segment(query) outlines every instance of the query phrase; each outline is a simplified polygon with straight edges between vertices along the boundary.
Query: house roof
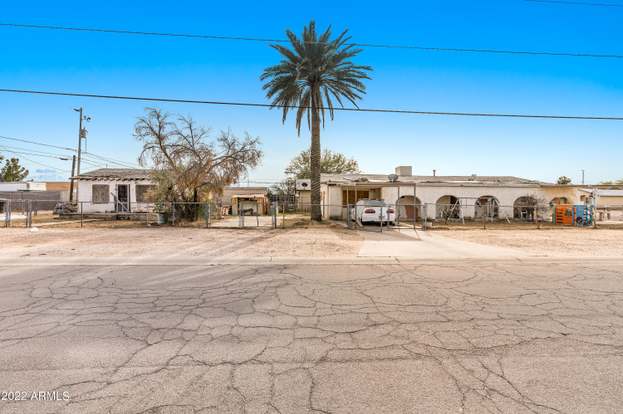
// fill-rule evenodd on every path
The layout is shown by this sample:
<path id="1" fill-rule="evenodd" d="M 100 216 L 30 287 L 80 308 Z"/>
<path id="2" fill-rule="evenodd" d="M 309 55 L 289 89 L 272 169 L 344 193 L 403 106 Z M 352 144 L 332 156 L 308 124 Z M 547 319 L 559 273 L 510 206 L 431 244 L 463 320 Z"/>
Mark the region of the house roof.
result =
<path id="1" fill-rule="evenodd" d="M 511 176 L 480 176 L 476 175 L 462 176 L 435 176 L 414 175 L 410 176 L 399 176 L 397 182 L 407 184 L 424 184 L 479 185 L 540 185 L 546 183 L 534 180 Z M 387 174 L 321 174 L 321 182 L 350 183 L 355 183 L 359 184 L 370 183 L 391 183 Z"/>
<path id="2" fill-rule="evenodd" d="M 83 173 L 76 177 L 73 177 L 81 180 L 145 180 L 150 179 L 151 170 L 145 169 L 102 168 Z"/>

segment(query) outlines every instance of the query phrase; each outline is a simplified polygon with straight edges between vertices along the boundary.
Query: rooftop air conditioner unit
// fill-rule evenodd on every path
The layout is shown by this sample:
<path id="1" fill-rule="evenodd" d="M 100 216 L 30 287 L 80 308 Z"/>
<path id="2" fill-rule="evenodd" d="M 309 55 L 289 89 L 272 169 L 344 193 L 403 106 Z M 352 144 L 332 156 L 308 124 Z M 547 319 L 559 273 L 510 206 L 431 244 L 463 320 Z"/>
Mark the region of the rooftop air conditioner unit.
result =
<path id="1" fill-rule="evenodd" d="M 311 180 L 309 179 L 297 179 L 296 182 L 296 190 L 298 191 L 302 191 L 311 190 Z"/>

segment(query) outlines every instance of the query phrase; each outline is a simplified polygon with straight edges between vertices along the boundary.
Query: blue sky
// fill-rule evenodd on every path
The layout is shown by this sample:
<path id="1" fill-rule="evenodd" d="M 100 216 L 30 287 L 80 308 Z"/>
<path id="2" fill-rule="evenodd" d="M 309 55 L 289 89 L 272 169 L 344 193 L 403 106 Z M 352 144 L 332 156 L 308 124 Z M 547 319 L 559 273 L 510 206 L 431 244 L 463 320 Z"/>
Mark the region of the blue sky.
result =
<path id="1" fill-rule="evenodd" d="M 567 51 L 623 54 L 623 9 L 534 3 L 517 0 L 367 2 L 355 1 L 301 3 L 288 1 L 246 2 L 154 1 L 94 2 L 12 2 L 4 5 L 0 21 L 5 22 L 282 38 L 286 28 L 298 31 L 312 18 L 322 27 L 331 24 L 336 31 L 348 28 L 356 42 L 412 44 L 427 46 Z M 514 175 L 550 181 L 563 174 L 578 182 L 583 168 L 589 183 L 623 177 L 622 122 L 563 121 L 430 117 L 383 114 L 341 113 L 322 132 L 322 146 L 355 158 L 365 172 L 389 173 L 399 164 L 413 165 L 416 173 L 429 175 L 434 168 L 441 174 Z M 278 61 L 278 54 L 263 43 L 201 40 L 0 28 L 0 87 L 198 99 L 266 102 L 259 77 L 263 68 Z M 356 62 L 375 67 L 361 106 L 420 110 L 623 115 L 623 59 L 600 59 L 421 52 L 408 50 L 365 49 Z M 77 115 L 71 109 L 82 105 L 90 116 L 88 151 L 134 163 L 141 147 L 132 136 L 134 120 L 144 113 L 145 103 L 72 98 L 0 94 L 0 135 L 32 139 L 62 146 L 76 146 Z M 282 125 L 279 111 L 181 104 L 161 104 L 166 111 L 188 115 L 216 132 L 229 128 L 241 135 L 246 131 L 261 138 L 266 155 L 262 165 L 250 174 L 252 180 L 280 179 L 287 161 L 309 145 L 307 130 L 298 138 L 292 121 Z M 28 157 L 57 168 L 70 169 L 69 162 L 43 158 Z M 0 140 L 0 145 L 45 149 Z M 33 171 L 47 168 L 25 162 Z"/>

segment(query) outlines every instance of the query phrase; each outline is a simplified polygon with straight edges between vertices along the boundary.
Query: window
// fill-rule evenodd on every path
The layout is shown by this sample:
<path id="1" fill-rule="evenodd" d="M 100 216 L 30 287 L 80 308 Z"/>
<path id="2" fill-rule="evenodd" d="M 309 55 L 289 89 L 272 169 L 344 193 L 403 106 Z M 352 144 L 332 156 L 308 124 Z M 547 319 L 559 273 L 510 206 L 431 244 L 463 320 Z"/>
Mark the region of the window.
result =
<path id="1" fill-rule="evenodd" d="M 139 203 L 153 203 L 155 200 L 155 185 L 136 185 L 136 201 Z"/>
<path id="2" fill-rule="evenodd" d="M 95 204 L 104 204 L 109 203 L 109 196 L 110 192 L 109 189 L 109 185 L 93 184 L 92 187 L 92 202 Z"/>

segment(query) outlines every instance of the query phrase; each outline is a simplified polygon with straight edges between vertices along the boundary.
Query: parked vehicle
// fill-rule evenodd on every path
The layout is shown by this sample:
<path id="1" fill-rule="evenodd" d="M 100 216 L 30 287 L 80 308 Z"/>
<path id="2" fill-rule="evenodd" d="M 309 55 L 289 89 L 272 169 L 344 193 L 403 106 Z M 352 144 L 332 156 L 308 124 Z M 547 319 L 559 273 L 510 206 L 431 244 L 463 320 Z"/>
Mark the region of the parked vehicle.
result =
<path id="1" fill-rule="evenodd" d="M 393 225 L 395 222 L 395 209 L 389 206 L 382 200 L 374 200 L 362 199 L 357 202 L 355 206 L 351 208 L 351 220 L 355 221 L 358 220 L 363 224 L 368 223 L 389 223 Z"/>

